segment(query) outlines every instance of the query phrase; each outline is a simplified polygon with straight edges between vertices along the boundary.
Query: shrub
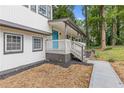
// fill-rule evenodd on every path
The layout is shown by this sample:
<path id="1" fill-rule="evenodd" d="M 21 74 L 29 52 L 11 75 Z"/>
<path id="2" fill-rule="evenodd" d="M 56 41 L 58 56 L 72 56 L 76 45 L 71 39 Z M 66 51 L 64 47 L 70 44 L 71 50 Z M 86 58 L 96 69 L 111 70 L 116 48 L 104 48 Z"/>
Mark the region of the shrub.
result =
<path id="1" fill-rule="evenodd" d="M 113 58 L 109 58 L 108 61 L 111 62 L 115 62 L 115 59 Z"/>
<path id="2" fill-rule="evenodd" d="M 113 47 L 108 47 L 104 49 L 104 51 L 109 50 L 113 49 L 111 48 Z"/>
<path id="3" fill-rule="evenodd" d="M 100 57 L 99 53 L 96 53 L 95 56 L 96 58 L 100 58 Z"/>

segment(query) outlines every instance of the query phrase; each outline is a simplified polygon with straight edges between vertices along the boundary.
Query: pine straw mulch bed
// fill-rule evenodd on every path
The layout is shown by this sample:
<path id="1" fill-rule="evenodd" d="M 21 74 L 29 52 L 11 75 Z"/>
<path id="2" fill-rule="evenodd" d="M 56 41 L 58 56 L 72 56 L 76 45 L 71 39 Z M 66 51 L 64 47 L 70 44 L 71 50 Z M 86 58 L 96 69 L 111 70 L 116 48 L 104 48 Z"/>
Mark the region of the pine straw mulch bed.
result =
<path id="1" fill-rule="evenodd" d="M 43 64 L 37 67 L 35 67 L 31 69 L 24 71 L 15 75 L 2 80 L 0 80 L 0 87 L 4 87 L 5 88 L 7 87 L 12 88 L 10 87 L 19 88 L 45 88 L 43 87 L 50 88 L 58 88 L 56 87 L 65 88 L 63 87 L 68 88 L 83 88 L 88 87 L 92 70 L 92 66 L 88 66 L 79 64 L 71 64 L 69 67 L 65 68 L 61 66 L 53 64 L 47 63 L 45 64 Z"/>
<path id="2" fill-rule="evenodd" d="M 124 83 L 124 61 L 122 61 L 118 62 L 120 61 L 111 63 L 113 67 L 119 76 L 123 83 Z"/>

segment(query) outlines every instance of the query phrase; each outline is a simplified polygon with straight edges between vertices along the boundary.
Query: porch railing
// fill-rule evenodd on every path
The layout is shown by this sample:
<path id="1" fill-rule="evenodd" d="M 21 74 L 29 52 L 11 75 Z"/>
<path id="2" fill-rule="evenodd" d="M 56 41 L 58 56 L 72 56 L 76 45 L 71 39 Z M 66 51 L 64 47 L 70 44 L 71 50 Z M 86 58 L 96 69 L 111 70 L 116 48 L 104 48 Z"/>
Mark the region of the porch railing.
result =
<path id="1" fill-rule="evenodd" d="M 84 60 L 84 56 L 85 44 L 80 42 L 74 41 L 72 41 L 72 47 L 71 52 L 74 56 L 83 61 Z"/>
<path id="2" fill-rule="evenodd" d="M 81 60 L 83 60 L 84 54 L 85 44 L 81 42 L 73 41 L 72 41 L 68 39 L 64 39 L 62 40 L 47 40 L 46 43 L 46 53 L 51 53 L 62 54 L 66 54 L 71 53 L 76 57 Z"/>
<path id="3" fill-rule="evenodd" d="M 49 53 L 53 53 L 66 54 L 69 52 L 70 52 L 71 45 L 71 41 L 67 39 L 62 39 L 64 40 L 47 40 L 46 43 L 46 52 Z"/>

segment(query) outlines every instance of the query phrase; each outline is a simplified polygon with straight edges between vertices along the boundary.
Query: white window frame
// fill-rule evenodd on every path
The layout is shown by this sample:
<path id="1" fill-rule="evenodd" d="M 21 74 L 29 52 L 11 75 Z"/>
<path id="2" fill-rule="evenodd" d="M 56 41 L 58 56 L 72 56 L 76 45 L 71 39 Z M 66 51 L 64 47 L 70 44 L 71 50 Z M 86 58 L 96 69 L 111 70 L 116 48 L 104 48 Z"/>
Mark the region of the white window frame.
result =
<path id="1" fill-rule="evenodd" d="M 38 51 L 43 51 L 43 39 L 44 38 L 40 37 L 33 36 L 32 39 L 32 50 L 33 52 Z M 39 39 L 41 44 L 39 49 L 38 47 L 37 49 L 35 48 L 34 47 L 34 43 L 35 45 L 34 40 L 35 39 Z"/>
<path id="2" fill-rule="evenodd" d="M 22 53 L 23 51 L 23 35 L 16 34 L 12 33 L 4 33 L 4 54 L 18 53 Z M 17 41 L 17 37 L 20 37 L 20 44 L 19 42 L 20 46 L 20 49 L 17 49 L 17 45 L 16 46 L 15 45 L 16 49 L 7 50 L 9 49 L 7 49 L 7 45 L 8 43 L 12 44 L 16 43 L 15 44 L 19 43 Z M 12 36 L 10 37 L 15 36 L 16 38 L 16 42 L 12 42 L 11 40 L 11 42 L 7 42 L 7 36 Z M 11 39 L 12 39 L 12 38 L 11 37 Z"/>
<path id="3" fill-rule="evenodd" d="M 38 13 L 46 17 L 47 17 L 47 5 L 38 5 Z M 41 9 L 40 11 L 40 8 L 45 10 L 46 12 L 44 15 Z M 45 6 L 45 8 L 42 7 Z"/>
<path id="4" fill-rule="evenodd" d="M 52 7 L 48 5 L 47 8 L 47 16 L 50 20 L 51 18 L 52 14 L 51 16 L 52 12 L 51 14 L 52 10 L 51 9 Z M 49 9 L 49 10 L 48 11 L 48 9 Z"/>

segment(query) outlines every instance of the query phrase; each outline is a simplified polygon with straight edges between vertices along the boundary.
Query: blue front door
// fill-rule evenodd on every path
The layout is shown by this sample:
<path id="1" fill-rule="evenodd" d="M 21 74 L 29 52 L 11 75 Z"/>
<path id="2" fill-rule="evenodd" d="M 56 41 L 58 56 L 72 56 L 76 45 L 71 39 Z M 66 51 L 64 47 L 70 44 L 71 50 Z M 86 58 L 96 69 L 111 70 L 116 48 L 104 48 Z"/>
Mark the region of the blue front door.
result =
<path id="1" fill-rule="evenodd" d="M 56 40 L 54 41 L 53 42 L 53 48 L 58 48 L 58 32 L 57 31 L 53 31 L 52 34 L 52 40 Z"/>

